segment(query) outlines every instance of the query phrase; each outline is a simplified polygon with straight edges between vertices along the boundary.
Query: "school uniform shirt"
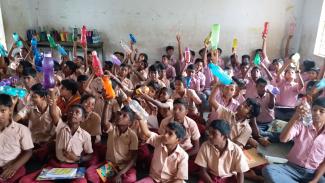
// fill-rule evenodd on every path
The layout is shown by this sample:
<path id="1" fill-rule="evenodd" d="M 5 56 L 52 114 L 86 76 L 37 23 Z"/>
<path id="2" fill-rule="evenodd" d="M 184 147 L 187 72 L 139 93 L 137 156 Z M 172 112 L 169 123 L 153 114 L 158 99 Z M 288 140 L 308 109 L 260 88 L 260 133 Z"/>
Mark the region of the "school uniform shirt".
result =
<path id="1" fill-rule="evenodd" d="M 13 121 L 2 131 L 0 131 L 0 167 L 4 166 L 11 161 L 16 159 L 20 154 L 23 150 L 29 150 L 33 148 L 35 148 L 34 147 L 30 131 L 27 127 L 23 125 Z"/>
<path id="2" fill-rule="evenodd" d="M 153 155 L 153 160 L 150 167 L 150 177 L 157 182 L 161 183 L 168 182 L 172 180 L 188 180 L 188 161 L 189 157 L 186 151 L 178 145 L 174 151 L 170 154 L 168 154 L 167 146 L 163 145 L 161 137 L 155 133 L 151 133 L 150 137 L 147 141 L 147 143 L 155 147 Z"/>
<path id="3" fill-rule="evenodd" d="M 188 101 L 189 109 L 194 110 L 196 109 L 196 104 L 194 103 L 194 99 L 199 100 L 200 100 L 200 99 L 197 94 L 193 89 L 185 89 L 184 94 L 182 96 L 176 92 L 173 92 L 172 96 L 170 97 L 174 100 L 179 98 L 183 98 L 183 99 Z"/>
<path id="4" fill-rule="evenodd" d="M 242 122 L 238 122 L 236 119 L 235 114 L 237 114 L 233 112 L 220 105 L 219 106 L 217 110 L 217 111 L 219 118 L 224 120 L 228 122 L 231 127 L 230 139 L 235 142 L 237 142 L 244 146 L 246 145 L 248 140 L 251 136 L 252 132 L 252 130 L 249 124 L 249 120 L 246 119 L 246 120 Z"/>
<path id="5" fill-rule="evenodd" d="M 206 90 L 210 90 L 211 88 L 211 83 L 214 79 L 213 75 L 209 67 L 207 65 L 205 68 L 204 66 L 203 73 L 205 76 L 205 85 L 204 89 Z"/>
<path id="6" fill-rule="evenodd" d="M 245 156 L 242 150 L 239 146 L 228 139 L 227 142 L 227 146 L 225 150 L 222 154 L 209 140 L 202 144 L 198 153 L 195 160 L 195 163 L 200 166 L 206 168 L 209 173 L 215 176 L 223 178 L 230 177 L 237 174 L 237 172 L 245 172 L 249 170 L 249 167 Z"/>
<path id="7" fill-rule="evenodd" d="M 282 79 L 277 85 L 280 90 L 280 94 L 278 96 L 277 94 L 276 103 L 279 106 L 293 107 L 292 108 L 296 106 L 298 95 L 300 91 L 299 90 L 299 84 L 293 81 L 294 82 L 289 82 Z"/>
<path id="8" fill-rule="evenodd" d="M 138 138 L 135 132 L 130 128 L 127 129 L 127 131 L 121 134 L 116 126 L 112 126 L 108 131 L 107 147 L 106 156 L 106 160 L 110 161 L 117 165 L 120 170 L 126 167 L 129 162 L 131 161 L 132 157 L 131 151 L 136 150 L 138 150 Z"/>
<path id="9" fill-rule="evenodd" d="M 72 151 L 75 155 L 80 157 L 83 151 L 84 152 L 88 154 L 94 153 L 93 152 L 91 138 L 90 134 L 86 131 L 79 127 L 73 135 L 71 134 L 71 130 L 69 126 L 64 122 L 60 121 L 57 126 L 56 131 L 56 156 L 59 161 L 66 163 L 76 163 L 63 155 L 63 149 L 67 150 L 68 151 Z"/>
<path id="10" fill-rule="evenodd" d="M 232 98 L 231 99 L 229 103 L 227 105 L 223 99 L 222 94 L 223 93 L 219 90 L 218 94 L 217 92 L 216 100 L 219 104 L 223 106 L 229 110 L 233 112 L 235 112 L 238 107 L 240 104 L 236 99 Z M 219 119 L 218 114 L 218 112 L 214 109 L 212 109 L 211 113 L 209 115 L 209 119 L 208 121 L 210 122 L 216 119 Z"/>
<path id="11" fill-rule="evenodd" d="M 196 92 L 197 92 L 201 91 L 201 87 L 200 86 L 201 82 L 200 82 L 199 78 L 195 77 L 189 77 L 187 76 L 183 84 L 184 84 L 184 86 L 188 89 L 192 89 Z M 190 83 L 189 82 L 189 87 L 188 84 L 188 79 Z"/>
<path id="12" fill-rule="evenodd" d="M 85 120 L 82 123 L 81 121 L 80 127 L 86 131 L 92 136 L 102 135 L 101 134 L 101 117 L 95 112 L 90 112 L 87 116 Z"/>
<path id="13" fill-rule="evenodd" d="M 325 127 L 318 135 L 314 125 L 305 126 L 300 120 L 299 122 L 295 123 L 289 133 L 289 140 L 293 140 L 294 144 L 288 155 L 288 161 L 299 166 L 309 169 L 316 170 L 319 166 L 325 159 Z"/>
<path id="14" fill-rule="evenodd" d="M 30 107 L 25 107 L 17 113 L 19 114 L 17 115 L 24 119 L 28 119 L 29 121 L 28 126 L 31 132 L 32 137 L 33 141 L 35 144 L 39 144 L 43 142 L 48 142 L 55 134 L 55 128 L 56 128 L 51 117 L 50 112 L 49 106 L 47 106 L 46 110 L 42 114 L 36 106 L 32 106 Z M 56 108 L 59 112 L 59 113 L 61 117 L 61 112 L 59 107 Z"/>
<path id="15" fill-rule="evenodd" d="M 184 127 L 186 131 L 186 135 L 182 141 L 180 142 L 180 146 L 186 150 L 192 149 L 193 145 L 191 141 L 192 140 L 199 140 L 200 136 L 200 133 L 197 125 L 195 121 L 190 118 L 186 116 L 185 117 L 183 124 Z M 158 131 L 159 133 L 159 134 L 163 135 L 165 133 L 167 126 L 169 123 L 174 121 L 174 119 L 173 115 L 162 120 Z"/>
<path id="16" fill-rule="evenodd" d="M 94 110 L 97 114 L 102 114 L 104 105 L 104 100 L 102 96 L 103 87 L 102 81 L 100 77 L 96 77 L 91 83 L 89 87 L 92 95 L 94 95 L 96 99 L 96 104 Z"/>
<path id="17" fill-rule="evenodd" d="M 172 79 L 176 77 L 176 73 L 175 68 L 171 65 L 169 64 L 164 66 L 166 66 L 166 75 L 167 79 Z"/>
<path id="18" fill-rule="evenodd" d="M 250 77 L 247 81 L 246 79 L 246 91 L 245 98 L 254 98 L 257 94 L 256 85 L 255 81 L 251 78 Z"/>
<path id="19" fill-rule="evenodd" d="M 195 77 L 198 81 L 199 79 L 200 87 L 199 91 L 203 91 L 205 89 L 205 85 L 206 81 L 205 82 L 206 78 L 205 75 L 201 72 L 199 72 L 195 74 L 194 77 L 194 79 Z"/>
<path id="20" fill-rule="evenodd" d="M 266 92 L 263 96 L 261 96 L 257 94 L 255 98 L 255 99 L 260 105 L 260 113 L 256 119 L 257 122 L 260 123 L 268 123 L 273 121 L 275 117 L 274 114 L 274 108 L 270 109 L 268 106 L 271 96 L 271 94 Z"/>

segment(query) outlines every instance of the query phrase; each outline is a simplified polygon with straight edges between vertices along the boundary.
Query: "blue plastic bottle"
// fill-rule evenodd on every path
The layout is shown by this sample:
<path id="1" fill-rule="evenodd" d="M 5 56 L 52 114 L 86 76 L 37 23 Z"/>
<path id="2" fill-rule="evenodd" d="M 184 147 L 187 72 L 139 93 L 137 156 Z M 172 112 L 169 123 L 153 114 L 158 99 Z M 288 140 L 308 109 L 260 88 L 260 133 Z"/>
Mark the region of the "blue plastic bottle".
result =
<path id="1" fill-rule="evenodd" d="M 67 56 L 68 55 L 64 48 L 59 44 L 57 44 L 57 48 L 59 52 L 61 55 L 62 56 Z"/>
<path id="2" fill-rule="evenodd" d="M 134 35 L 130 33 L 129 36 L 132 43 L 135 44 L 137 42 L 135 36 Z"/>
<path id="3" fill-rule="evenodd" d="M 27 95 L 27 91 L 25 89 L 19 88 L 15 88 L 8 86 L 0 86 L 0 93 L 6 94 L 12 96 L 17 96 L 22 99 L 23 98 Z"/>
<path id="4" fill-rule="evenodd" d="M 21 40 L 20 41 L 19 36 L 15 31 L 13 34 L 13 38 L 15 42 L 17 47 L 19 47 L 23 46 L 23 44 Z"/>
<path id="5" fill-rule="evenodd" d="M 318 82 L 316 86 L 317 89 L 319 90 L 325 88 L 325 78 L 324 78 Z"/>
<path id="6" fill-rule="evenodd" d="M 213 75 L 217 77 L 222 84 L 227 85 L 231 84 L 232 82 L 232 78 L 224 71 L 218 66 L 212 63 L 208 63 L 210 64 L 208 65 Z"/>
<path id="7" fill-rule="evenodd" d="M 0 57 L 7 57 L 8 56 L 8 52 L 7 52 L 4 47 L 0 42 Z"/>
<path id="8" fill-rule="evenodd" d="M 36 68 L 37 71 L 40 72 L 42 71 L 42 62 L 43 58 L 37 47 L 38 42 L 37 42 L 36 38 L 32 38 L 31 43 L 33 53 L 34 57 L 34 60 Z"/>

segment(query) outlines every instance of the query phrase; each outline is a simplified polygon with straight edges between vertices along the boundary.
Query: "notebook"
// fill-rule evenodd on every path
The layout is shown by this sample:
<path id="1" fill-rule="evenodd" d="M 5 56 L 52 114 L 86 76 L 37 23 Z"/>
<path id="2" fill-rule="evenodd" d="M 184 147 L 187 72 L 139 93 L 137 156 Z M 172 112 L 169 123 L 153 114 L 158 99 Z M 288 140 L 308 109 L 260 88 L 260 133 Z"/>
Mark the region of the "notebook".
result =
<path id="1" fill-rule="evenodd" d="M 85 170 L 86 171 L 84 167 L 80 167 L 78 168 L 44 168 L 37 178 L 36 180 L 55 180 L 72 179 L 83 178 L 85 174 Z"/>
<path id="2" fill-rule="evenodd" d="M 258 153 L 257 149 L 255 148 L 250 148 L 252 149 L 244 150 L 243 151 L 246 157 L 248 162 L 249 168 L 253 168 L 261 165 L 269 163 L 268 162 L 266 158 L 264 158 L 264 156 L 262 154 Z"/>
<path id="3" fill-rule="evenodd" d="M 111 178 L 116 175 L 117 170 L 116 169 L 116 168 L 112 162 L 107 162 L 107 163 L 103 165 L 97 169 L 96 170 L 99 176 L 103 182 L 106 182 L 108 178 Z"/>

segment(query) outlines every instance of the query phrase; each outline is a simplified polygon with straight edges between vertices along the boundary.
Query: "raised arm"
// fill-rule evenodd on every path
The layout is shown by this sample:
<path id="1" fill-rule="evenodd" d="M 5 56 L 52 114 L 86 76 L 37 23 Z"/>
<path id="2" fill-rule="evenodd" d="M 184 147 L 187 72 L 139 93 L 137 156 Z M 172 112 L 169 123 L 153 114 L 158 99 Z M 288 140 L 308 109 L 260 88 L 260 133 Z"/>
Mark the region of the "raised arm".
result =
<path id="1" fill-rule="evenodd" d="M 320 80 L 324 77 L 325 71 L 325 61 L 324 59 L 323 64 L 321 70 L 319 73 L 318 78 L 318 80 Z"/>
<path id="2" fill-rule="evenodd" d="M 150 102 L 156 106 L 160 108 L 167 109 L 171 108 L 169 107 L 171 106 L 167 103 L 163 103 L 158 100 L 153 99 L 153 98 L 146 94 L 141 94 L 144 99 Z"/>
<path id="3" fill-rule="evenodd" d="M 219 85 L 216 85 L 212 90 L 211 94 L 209 98 L 209 102 L 212 107 L 217 110 L 218 109 L 220 105 L 217 101 L 216 99 L 219 88 Z"/>
<path id="4" fill-rule="evenodd" d="M 110 106 L 110 102 L 109 100 L 105 100 L 105 101 L 102 114 L 101 119 L 101 124 L 102 130 L 103 132 L 107 132 L 112 126 L 112 125 L 109 121 L 111 117 L 112 111 L 108 111 L 111 109 Z"/>
<path id="5" fill-rule="evenodd" d="M 271 81 L 273 80 L 273 77 L 269 70 L 265 65 L 264 63 L 261 63 L 261 66 L 264 70 L 270 82 Z"/>
<path id="6" fill-rule="evenodd" d="M 57 106 L 56 101 L 55 91 L 52 87 L 52 89 L 49 89 L 49 95 L 48 102 L 50 115 L 55 126 L 57 126 L 58 123 L 61 118 L 60 113 Z"/>
<path id="7" fill-rule="evenodd" d="M 264 34 L 262 36 L 263 43 L 262 44 L 262 54 L 264 55 L 262 55 L 264 60 L 266 58 L 267 58 L 266 43 L 267 36 Z"/>
<path id="8" fill-rule="evenodd" d="M 9 60 L 14 61 L 15 59 L 12 55 L 13 50 L 18 47 L 15 45 L 17 44 L 13 43 L 8 53 L 8 56 Z"/>
<path id="9" fill-rule="evenodd" d="M 208 65 L 208 60 L 207 56 L 208 52 L 208 44 L 205 44 L 204 42 L 204 48 L 206 49 L 204 49 L 203 64 L 203 68 L 206 68 Z"/>
<path id="10" fill-rule="evenodd" d="M 278 78 L 286 68 L 291 64 L 292 61 L 289 57 L 287 60 L 286 58 L 285 64 L 281 67 L 277 73 Z"/>
<path id="11" fill-rule="evenodd" d="M 325 160 L 323 160 L 323 161 L 316 170 L 315 175 L 314 173 L 314 178 L 308 183 L 315 183 L 319 182 L 319 181 L 321 178 L 325 173 Z"/>
<path id="12" fill-rule="evenodd" d="M 285 51 L 285 58 L 289 58 L 289 52 L 290 42 L 293 36 L 294 35 L 289 35 L 286 42 Z"/>
<path id="13" fill-rule="evenodd" d="M 291 140 L 290 138 L 290 133 L 293 128 L 294 125 L 301 119 L 304 114 L 305 116 L 306 111 L 302 105 L 301 105 L 297 107 L 296 111 L 290 120 L 284 128 L 281 134 L 280 135 L 280 141 L 284 143 L 289 142 L 287 141 Z"/>
<path id="14" fill-rule="evenodd" d="M 300 73 L 300 70 L 299 70 L 297 71 L 296 72 L 299 86 L 298 91 L 299 89 L 299 91 L 303 89 L 304 87 L 304 82 Z"/>

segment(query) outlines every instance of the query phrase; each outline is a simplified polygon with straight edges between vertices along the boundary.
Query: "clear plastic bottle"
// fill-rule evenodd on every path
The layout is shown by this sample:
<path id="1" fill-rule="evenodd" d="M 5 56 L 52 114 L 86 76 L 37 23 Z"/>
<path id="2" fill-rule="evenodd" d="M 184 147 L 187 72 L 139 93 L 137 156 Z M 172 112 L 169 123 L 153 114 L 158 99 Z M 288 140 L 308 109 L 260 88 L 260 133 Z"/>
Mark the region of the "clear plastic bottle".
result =
<path id="1" fill-rule="evenodd" d="M 307 111 L 306 117 L 305 115 L 302 120 L 302 121 L 305 126 L 308 126 L 312 124 L 312 120 L 311 107 L 309 103 L 308 102 L 306 97 L 301 98 L 298 102 L 298 104 L 300 104 L 304 106 L 304 107 Z"/>
<path id="2" fill-rule="evenodd" d="M 128 98 L 128 104 L 132 111 L 136 113 L 138 115 L 143 119 L 147 120 L 149 116 L 149 115 L 136 100 L 131 100 L 133 99 Z"/>
<path id="3" fill-rule="evenodd" d="M 120 44 L 121 46 L 126 53 L 130 54 L 132 51 L 128 45 L 126 45 L 121 39 Z"/>

